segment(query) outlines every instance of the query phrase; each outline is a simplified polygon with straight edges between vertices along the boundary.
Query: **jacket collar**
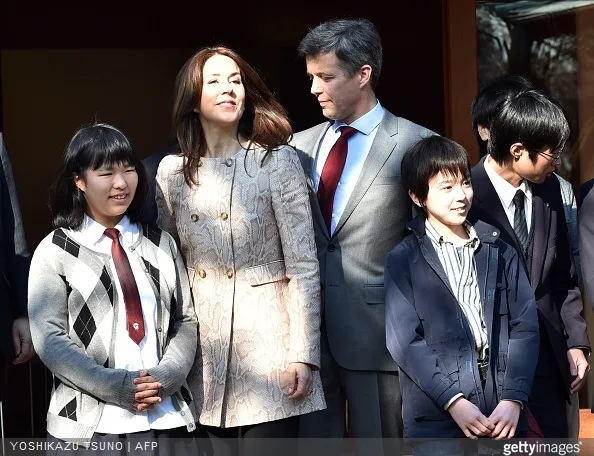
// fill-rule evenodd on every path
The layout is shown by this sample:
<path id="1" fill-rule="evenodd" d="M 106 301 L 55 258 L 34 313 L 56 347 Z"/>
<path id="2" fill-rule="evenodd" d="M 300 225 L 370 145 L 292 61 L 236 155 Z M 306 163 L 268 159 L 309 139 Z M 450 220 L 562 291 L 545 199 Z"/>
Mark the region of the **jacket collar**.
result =
<path id="1" fill-rule="evenodd" d="M 499 236 L 500 232 L 497 228 L 473 217 L 468 217 L 467 220 L 473 226 L 480 241 L 488 243 L 494 243 Z M 423 238 L 426 234 L 425 222 L 426 218 L 425 213 L 421 213 L 407 223 L 407 228 L 419 239 Z"/>

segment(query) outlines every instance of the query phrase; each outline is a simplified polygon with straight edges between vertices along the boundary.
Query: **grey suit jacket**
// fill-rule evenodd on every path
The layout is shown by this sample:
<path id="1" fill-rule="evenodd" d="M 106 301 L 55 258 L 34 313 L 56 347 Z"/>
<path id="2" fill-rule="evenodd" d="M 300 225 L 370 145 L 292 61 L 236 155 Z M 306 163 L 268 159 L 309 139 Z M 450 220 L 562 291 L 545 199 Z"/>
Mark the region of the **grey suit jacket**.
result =
<path id="1" fill-rule="evenodd" d="M 3 136 L 0 131 L 0 353 L 10 360 L 14 356 L 11 336 L 12 328 L 12 323 L 15 318 L 27 315 L 27 285 L 30 257 L 27 246 L 9 156 L 3 140 Z"/>
<path id="2" fill-rule="evenodd" d="M 396 365 L 386 347 L 384 289 L 384 272 L 385 256 L 406 234 L 406 223 L 411 219 L 411 201 L 401 184 L 400 167 L 403 154 L 415 141 L 434 133 L 427 129 L 390 113 L 386 110 L 356 186 L 337 225 L 334 234 L 330 236 L 322 216 L 312 178 L 312 172 L 319 144 L 331 122 L 326 122 L 294 135 L 292 143 L 297 149 L 307 177 L 313 216 L 321 279 L 325 330 L 333 357 L 342 367 L 353 370 L 368 370 L 397 371 Z"/>

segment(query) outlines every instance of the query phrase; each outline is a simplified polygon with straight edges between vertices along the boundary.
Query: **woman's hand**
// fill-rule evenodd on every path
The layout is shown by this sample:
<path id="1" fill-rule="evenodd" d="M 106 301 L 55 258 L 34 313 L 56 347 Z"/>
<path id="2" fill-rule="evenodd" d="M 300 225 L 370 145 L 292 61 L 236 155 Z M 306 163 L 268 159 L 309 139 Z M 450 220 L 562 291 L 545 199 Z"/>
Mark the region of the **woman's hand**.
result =
<path id="1" fill-rule="evenodd" d="M 302 363 L 291 363 L 285 373 L 283 373 L 282 387 L 284 392 L 289 395 L 289 399 L 298 399 L 311 394 L 311 390 L 313 381 L 311 368 L 308 364 Z"/>
<path id="2" fill-rule="evenodd" d="M 148 374 L 146 370 L 140 370 L 140 376 L 133 380 L 136 385 L 136 390 L 135 399 L 132 407 L 138 411 L 143 411 L 154 410 L 155 404 L 161 401 L 161 399 L 158 395 L 161 384 Z"/>

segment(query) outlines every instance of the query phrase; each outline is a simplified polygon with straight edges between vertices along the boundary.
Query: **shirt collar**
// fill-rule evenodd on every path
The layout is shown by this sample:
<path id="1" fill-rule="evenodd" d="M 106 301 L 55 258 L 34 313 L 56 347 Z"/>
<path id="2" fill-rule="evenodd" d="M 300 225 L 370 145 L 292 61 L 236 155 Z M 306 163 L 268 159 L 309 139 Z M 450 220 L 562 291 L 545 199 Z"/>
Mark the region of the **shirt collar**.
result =
<path id="1" fill-rule="evenodd" d="M 476 232 L 473 226 L 466 220 L 463 225 L 465 229 L 469 236 L 469 239 L 464 241 L 458 242 L 454 242 L 451 238 L 447 238 L 439 233 L 433 226 L 427 218 L 425 221 L 426 233 L 435 244 L 442 246 L 445 244 L 449 244 L 457 246 L 467 247 L 467 246 L 475 250 L 478 248 L 480 241 Z"/>
<path id="2" fill-rule="evenodd" d="M 384 110 L 378 100 L 375 107 L 354 121 L 349 126 L 366 135 L 368 135 L 378 126 L 382 119 L 384 114 Z M 336 120 L 332 126 L 333 131 L 338 134 L 338 131 L 340 127 L 347 125 L 346 123 Z"/>
<path id="3" fill-rule="evenodd" d="M 85 237 L 90 243 L 95 244 L 103 240 L 104 234 L 106 227 L 104 226 L 85 214 L 83 222 L 79 230 L 77 230 L 85 233 Z M 129 217 L 125 215 L 115 227 L 120 232 L 120 236 L 124 243 L 130 245 L 134 243 L 135 239 L 139 232 L 138 226 L 130 221 Z"/>
<path id="4" fill-rule="evenodd" d="M 489 159 L 490 155 L 487 155 L 484 161 L 484 168 L 496 191 L 506 208 L 510 208 L 513 204 L 513 199 L 518 189 L 523 191 L 527 198 L 531 201 L 532 194 L 531 191 L 531 187 L 525 179 L 523 179 L 519 187 L 515 187 L 497 173 L 489 163 Z"/>

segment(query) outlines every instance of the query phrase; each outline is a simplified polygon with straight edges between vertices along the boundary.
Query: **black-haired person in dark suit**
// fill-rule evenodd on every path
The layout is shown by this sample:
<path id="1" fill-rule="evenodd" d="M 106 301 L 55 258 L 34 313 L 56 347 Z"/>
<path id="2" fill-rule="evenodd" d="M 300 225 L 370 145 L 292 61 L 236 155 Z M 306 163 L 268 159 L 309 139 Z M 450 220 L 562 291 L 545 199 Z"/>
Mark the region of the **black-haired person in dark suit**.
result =
<path id="1" fill-rule="evenodd" d="M 5 364 L 10 361 L 16 364 L 28 361 L 35 353 L 32 345 L 27 314 L 27 285 L 30 257 L 25 236 L 9 155 L 4 143 L 3 136 L 0 131 L 0 314 L 1 342 L 0 363 L 2 372 L 0 384 L 0 401 L 2 395 Z"/>
<path id="2" fill-rule="evenodd" d="M 498 77 L 483 87 L 474 98 L 471 107 L 471 118 L 473 131 L 478 144 L 481 158 L 487 155 L 487 144 L 490 134 L 489 130 L 500 103 L 511 95 L 527 90 L 535 88 L 531 81 L 522 75 L 511 74 Z M 569 235 L 570 244 L 579 284 L 582 284 L 579 249 L 577 218 L 577 204 L 572 184 L 559 175 L 555 174 L 559 181 L 565 217 Z M 576 397 L 567 407 L 569 431 L 569 438 L 577 438 L 579 434 L 579 402 Z"/>
<path id="3" fill-rule="evenodd" d="M 559 181 L 553 174 L 560 161 L 560 155 L 570 134 L 569 124 L 562 108 L 552 97 L 538 90 L 529 90 L 510 95 L 501 103 L 491 124 L 487 155 L 471 170 L 474 196 L 471 214 L 500 229 L 502 239 L 516 248 L 521 256 L 537 302 L 541 339 L 539 357 L 529 402 L 529 406 L 546 438 L 568 438 L 566 404 L 569 398 L 580 390 L 586 383 L 589 367 L 586 357 L 590 352 L 585 320 L 580 316 L 583 307 L 575 269 L 570 251 Z"/>
<path id="4" fill-rule="evenodd" d="M 165 156 L 179 152 L 179 147 L 173 131 L 169 136 L 168 141 L 168 146 L 156 152 L 144 159 L 142 161 L 146 171 L 148 179 L 148 193 L 146 202 L 141 213 L 140 222 L 146 224 L 156 223 L 157 217 L 157 207 L 155 199 L 155 190 L 156 184 L 155 180 L 158 167 L 161 161 Z"/>

